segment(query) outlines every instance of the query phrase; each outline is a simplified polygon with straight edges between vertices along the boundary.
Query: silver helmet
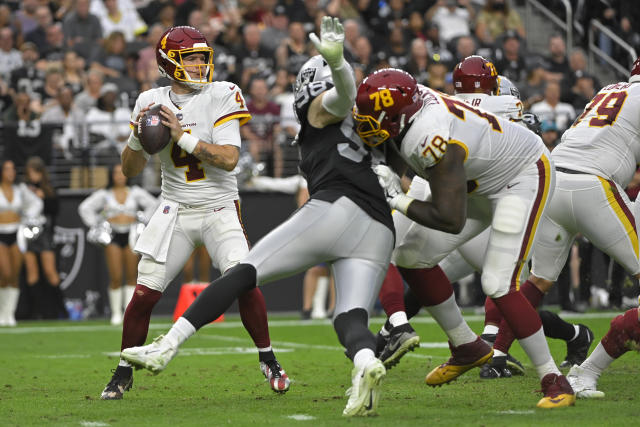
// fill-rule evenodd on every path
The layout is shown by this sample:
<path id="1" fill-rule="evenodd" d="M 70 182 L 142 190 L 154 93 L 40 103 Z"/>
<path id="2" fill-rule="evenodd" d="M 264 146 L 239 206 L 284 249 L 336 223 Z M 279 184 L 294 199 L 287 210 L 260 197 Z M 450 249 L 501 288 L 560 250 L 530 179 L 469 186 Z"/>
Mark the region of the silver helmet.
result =
<path id="1" fill-rule="evenodd" d="M 502 75 L 498 75 L 498 87 L 496 95 L 511 95 L 519 99 L 520 99 L 520 93 L 517 87 L 506 77 Z"/>
<path id="2" fill-rule="evenodd" d="M 331 80 L 331 69 L 327 63 L 321 55 L 315 55 L 304 63 L 298 72 L 294 86 L 294 94 L 297 94 L 302 87 L 309 83 L 317 81 L 326 81 Z"/>

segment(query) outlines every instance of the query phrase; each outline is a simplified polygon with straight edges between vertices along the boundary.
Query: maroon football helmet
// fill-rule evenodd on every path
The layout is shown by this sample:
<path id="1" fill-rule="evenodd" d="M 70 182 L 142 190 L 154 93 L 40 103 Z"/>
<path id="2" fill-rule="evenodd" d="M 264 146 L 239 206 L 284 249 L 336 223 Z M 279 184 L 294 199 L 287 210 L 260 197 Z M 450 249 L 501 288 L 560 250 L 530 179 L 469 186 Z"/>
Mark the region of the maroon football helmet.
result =
<path id="1" fill-rule="evenodd" d="M 156 51 L 156 58 L 161 74 L 172 80 L 183 83 L 194 88 L 200 88 L 204 84 L 211 83 L 213 78 L 213 50 L 202 33 L 193 27 L 187 26 L 177 26 L 169 29 L 163 34 L 157 44 Z M 198 67 L 200 78 L 195 79 L 185 70 L 183 60 L 186 56 L 195 53 L 200 53 L 204 54 L 205 58 L 204 64 L 190 66 L 190 70 L 194 67 Z"/>
<path id="2" fill-rule="evenodd" d="M 367 77 L 359 86 L 356 97 L 356 105 L 353 112 L 353 117 L 356 123 L 356 130 L 363 142 L 372 147 L 376 146 L 400 134 L 405 126 L 410 123 L 415 114 L 422 106 L 423 102 L 416 80 L 408 73 L 398 69 L 388 68 L 376 71 Z"/>
<path id="3" fill-rule="evenodd" d="M 453 73 L 454 90 L 456 94 L 461 93 L 484 93 L 488 95 L 494 94 L 498 87 L 498 74 L 494 65 L 490 62 L 481 56 L 473 55 L 466 58 L 455 67 Z"/>
<path id="4" fill-rule="evenodd" d="M 640 82 L 640 56 L 633 64 L 631 70 L 629 80 L 630 83 L 635 82 Z"/>

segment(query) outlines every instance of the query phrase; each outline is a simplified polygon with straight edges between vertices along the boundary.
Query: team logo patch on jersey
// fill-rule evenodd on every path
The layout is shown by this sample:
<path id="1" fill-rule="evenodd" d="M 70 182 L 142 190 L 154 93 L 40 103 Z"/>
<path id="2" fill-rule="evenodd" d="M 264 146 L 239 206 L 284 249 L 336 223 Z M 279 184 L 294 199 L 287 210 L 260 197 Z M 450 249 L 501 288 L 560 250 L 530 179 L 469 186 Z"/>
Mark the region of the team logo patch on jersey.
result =
<path id="1" fill-rule="evenodd" d="M 163 210 L 163 214 L 168 214 L 170 210 L 170 205 L 169 207 L 168 205 L 164 207 Z"/>
<path id="2" fill-rule="evenodd" d="M 179 121 L 181 121 L 183 118 L 183 114 L 181 113 L 177 113 L 176 116 Z"/>

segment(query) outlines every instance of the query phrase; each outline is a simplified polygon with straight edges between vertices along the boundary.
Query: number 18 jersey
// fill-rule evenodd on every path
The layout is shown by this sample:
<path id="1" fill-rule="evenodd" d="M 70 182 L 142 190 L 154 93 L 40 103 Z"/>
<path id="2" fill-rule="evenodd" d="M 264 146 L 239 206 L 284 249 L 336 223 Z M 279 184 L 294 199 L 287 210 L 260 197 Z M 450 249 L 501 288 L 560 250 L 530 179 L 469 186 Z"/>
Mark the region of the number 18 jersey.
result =
<path id="1" fill-rule="evenodd" d="M 564 132 L 560 144 L 552 151 L 552 157 L 556 166 L 592 174 L 614 181 L 624 188 L 632 178 L 640 159 L 640 84 L 623 82 L 606 86 L 597 93 L 571 127 Z"/>
<path id="2" fill-rule="evenodd" d="M 217 81 L 205 86 L 180 107 L 176 106 L 169 97 L 170 87 L 165 87 L 150 89 L 139 95 L 132 115 L 132 123 L 141 109 L 152 103 L 165 105 L 176 115 L 184 131 L 190 133 L 205 143 L 216 144 L 220 133 L 229 130 L 224 127 L 231 120 L 238 119 L 241 126 L 251 118 L 239 87 L 231 82 Z M 173 141 L 158 153 L 161 161 L 162 185 L 162 198 L 193 206 L 207 206 L 238 199 L 237 180 L 235 174 L 201 161 L 193 155 L 186 152 Z"/>

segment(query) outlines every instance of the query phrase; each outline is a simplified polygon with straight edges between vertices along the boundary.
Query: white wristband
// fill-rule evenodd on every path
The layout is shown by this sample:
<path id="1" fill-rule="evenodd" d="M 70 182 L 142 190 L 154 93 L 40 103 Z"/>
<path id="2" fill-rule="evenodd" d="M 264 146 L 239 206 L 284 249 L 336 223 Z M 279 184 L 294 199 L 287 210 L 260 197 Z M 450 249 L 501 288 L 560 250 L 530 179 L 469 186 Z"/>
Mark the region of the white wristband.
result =
<path id="1" fill-rule="evenodd" d="M 199 141 L 199 139 L 189 133 L 185 132 L 183 134 L 177 142 L 177 144 L 189 154 L 193 153 Z"/>
<path id="2" fill-rule="evenodd" d="M 140 142 L 139 138 L 136 137 L 133 132 L 131 132 L 128 141 L 127 145 L 134 151 L 138 151 L 143 150 L 143 148 Z"/>
<path id="3" fill-rule="evenodd" d="M 399 211 L 406 216 L 409 205 L 415 200 L 415 199 L 404 194 L 399 194 L 391 199 L 390 204 L 391 207 Z"/>

